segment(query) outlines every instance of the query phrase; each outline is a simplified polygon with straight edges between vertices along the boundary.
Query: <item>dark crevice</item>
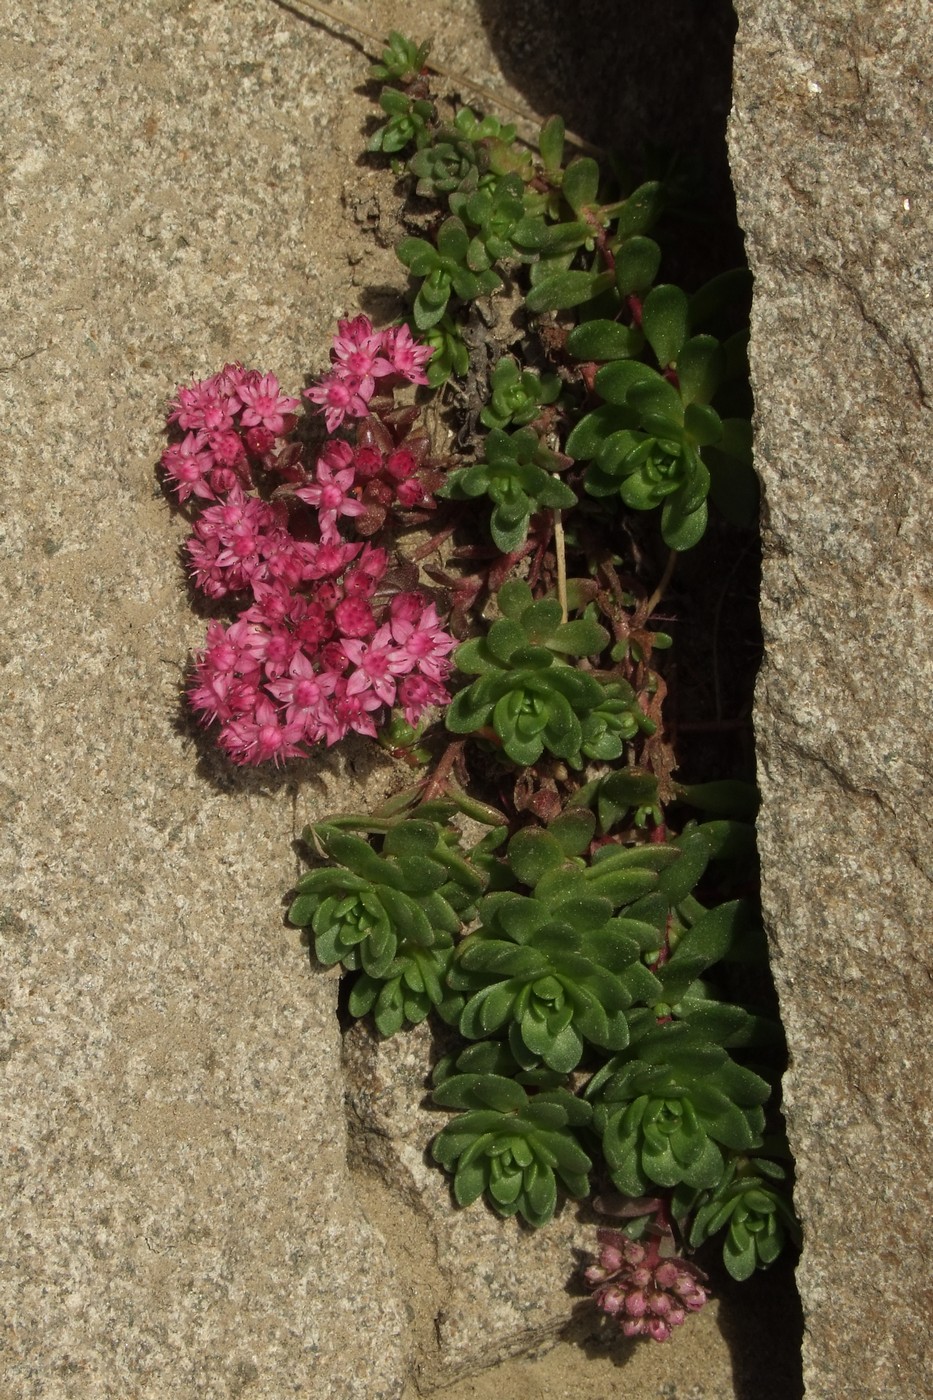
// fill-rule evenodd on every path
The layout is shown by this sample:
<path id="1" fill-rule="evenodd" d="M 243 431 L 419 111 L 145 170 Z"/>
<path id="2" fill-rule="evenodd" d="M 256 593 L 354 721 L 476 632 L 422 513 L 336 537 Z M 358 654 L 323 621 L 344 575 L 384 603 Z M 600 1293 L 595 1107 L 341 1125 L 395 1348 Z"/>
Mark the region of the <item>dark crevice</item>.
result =
<path id="1" fill-rule="evenodd" d="M 650 4 L 608 5 L 587 0 L 570 7 L 565 0 L 478 0 L 482 22 L 506 77 L 539 113 L 561 112 L 571 132 L 601 148 L 616 152 L 644 178 L 673 167 L 684 194 L 683 209 L 658 236 L 666 252 L 665 275 L 691 290 L 716 273 L 746 263 L 728 162 L 726 126 L 732 99 L 732 60 L 737 21 L 729 0 L 656 0 Z M 760 541 L 758 533 L 715 524 L 700 545 L 682 558 L 664 608 L 675 640 L 673 684 L 680 778 L 691 782 L 728 777 L 755 778 L 755 750 L 751 716 L 755 680 L 763 649 L 759 619 Z M 731 1350 L 736 1400 L 795 1400 L 803 1394 L 801 1358 L 802 1316 L 789 1256 L 740 1286 L 719 1268 L 715 1280 L 721 1301 L 720 1326 Z"/>

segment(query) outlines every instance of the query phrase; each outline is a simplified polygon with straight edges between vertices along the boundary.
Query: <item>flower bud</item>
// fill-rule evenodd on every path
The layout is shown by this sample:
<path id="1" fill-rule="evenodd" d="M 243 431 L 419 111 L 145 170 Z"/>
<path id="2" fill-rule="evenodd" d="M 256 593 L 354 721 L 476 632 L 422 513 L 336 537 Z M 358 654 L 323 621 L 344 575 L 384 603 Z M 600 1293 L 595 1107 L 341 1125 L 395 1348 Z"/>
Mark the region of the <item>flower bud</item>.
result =
<path id="1" fill-rule="evenodd" d="M 632 1317 L 639 1317 L 643 1316 L 649 1305 L 649 1300 L 642 1290 L 637 1289 L 630 1292 L 625 1298 L 625 1310 L 628 1315 Z"/>

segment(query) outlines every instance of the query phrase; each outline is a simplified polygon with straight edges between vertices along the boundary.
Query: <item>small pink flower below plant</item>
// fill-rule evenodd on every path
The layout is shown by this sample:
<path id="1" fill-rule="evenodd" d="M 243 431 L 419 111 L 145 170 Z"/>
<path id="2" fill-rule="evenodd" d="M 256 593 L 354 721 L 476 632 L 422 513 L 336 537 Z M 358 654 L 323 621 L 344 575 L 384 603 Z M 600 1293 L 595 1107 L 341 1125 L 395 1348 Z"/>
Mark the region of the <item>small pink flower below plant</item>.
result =
<path id="1" fill-rule="evenodd" d="M 625 1337 L 648 1337 L 656 1341 L 668 1341 L 674 1328 L 683 1323 L 688 1313 L 699 1311 L 708 1300 L 707 1276 L 696 1266 L 679 1257 L 660 1257 L 657 1239 L 651 1238 L 645 1243 L 639 1243 L 612 1229 L 599 1229 L 597 1237 L 600 1248 L 597 1262 L 585 1269 L 584 1276 L 598 1307 L 616 1321 Z"/>

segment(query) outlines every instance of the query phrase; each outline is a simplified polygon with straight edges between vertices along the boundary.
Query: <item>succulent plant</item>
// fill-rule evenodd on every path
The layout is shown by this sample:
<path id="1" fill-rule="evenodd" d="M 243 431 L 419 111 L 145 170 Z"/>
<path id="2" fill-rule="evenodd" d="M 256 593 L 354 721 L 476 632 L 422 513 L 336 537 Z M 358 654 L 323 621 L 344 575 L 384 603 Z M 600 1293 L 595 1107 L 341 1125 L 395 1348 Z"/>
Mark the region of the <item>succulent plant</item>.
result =
<path id="1" fill-rule="evenodd" d="M 779 1256 L 789 1236 L 799 1244 L 800 1230 L 789 1202 L 777 1183 L 785 1181 L 786 1173 L 780 1165 L 766 1158 L 741 1156 L 732 1161 L 714 1191 L 697 1210 L 690 1233 L 690 1242 L 695 1247 L 728 1226 L 723 1245 L 723 1260 L 731 1275 L 740 1281 L 748 1278 L 758 1268 L 768 1267 Z"/>
<path id="2" fill-rule="evenodd" d="M 600 319 L 584 322 L 568 336 L 568 349 L 578 357 L 607 362 L 596 374 L 595 389 L 604 403 L 578 421 L 567 442 L 567 452 L 577 460 L 591 462 L 584 481 L 588 494 L 600 498 L 618 495 L 631 509 L 646 510 L 661 506 L 661 534 L 671 549 L 691 549 L 705 532 L 709 494 L 729 520 L 748 524 L 757 508 L 757 487 L 751 464 L 751 430 L 747 419 L 724 417 L 711 405 L 723 382 L 736 377 L 735 351 L 710 334 L 692 334 L 698 320 L 715 315 L 723 288 L 710 285 L 691 298 L 674 285 L 657 285 L 641 296 L 657 270 L 657 244 L 641 236 L 623 243 L 615 270 L 619 289 L 638 309 L 637 324 L 631 327 Z M 654 355 L 660 371 L 630 357 L 639 354 L 646 341 Z"/>
<path id="3" fill-rule="evenodd" d="M 431 821 L 412 818 L 386 824 L 380 853 L 362 837 L 327 823 L 309 829 L 305 836 L 332 862 L 301 877 L 288 917 L 293 924 L 312 930 L 316 957 L 325 965 L 339 964 L 362 974 L 351 994 L 351 1009 L 357 1016 L 372 1010 L 381 1033 L 391 1035 L 405 1022 L 421 1021 L 431 1005 L 447 1020 L 455 1017 L 461 1006 L 443 981 L 453 949 L 453 938 L 473 915 L 474 902 L 484 886 L 483 876 L 456 851 L 457 833 Z"/>
<path id="4" fill-rule="evenodd" d="M 603 1152 L 615 1187 L 635 1198 L 658 1186 L 672 1188 L 682 1183 L 696 1189 L 716 1187 L 725 1172 L 724 1150 L 741 1153 L 760 1147 L 764 1125 L 763 1103 L 770 1097 L 771 1087 L 764 1079 L 733 1061 L 725 1050 L 682 1022 L 655 1024 L 598 1072 L 588 1086 L 587 1093 L 595 1105 L 594 1124 L 602 1139 Z"/>
<path id="5" fill-rule="evenodd" d="M 439 1106 L 463 1110 L 435 1137 L 431 1150 L 435 1159 L 453 1176 L 453 1191 L 458 1204 L 466 1207 L 485 1194 L 488 1204 L 502 1216 L 520 1215 L 532 1226 L 541 1227 L 552 1218 L 560 1192 L 578 1200 L 588 1194 L 591 1163 L 572 1130 L 587 1124 L 591 1113 L 589 1105 L 562 1088 L 530 1093 L 515 1080 L 495 1074 L 454 1075 L 434 1090 L 433 1099 Z"/>
<path id="6" fill-rule="evenodd" d="M 465 106 L 459 109 L 452 124 L 454 130 L 464 138 L 474 142 L 489 140 L 509 142 L 515 139 L 517 129 L 514 124 L 501 122 L 493 113 L 479 116 L 470 108 Z"/>
<path id="7" fill-rule="evenodd" d="M 633 813 L 634 826 L 645 826 L 650 820 L 657 826 L 663 821 L 658 779 L 654 774 L 632 764 L 593 780 L 579 789 L 572 799 L 572 806 L 587 806 L 597 815 L 599 832 L 606 835 L 629 814 Z"/>
<path id="8" fill-rule="evenodd" d="M 396 31 L 391 31 L 381 57 L 381 62 L 370 67 L 369 74 L 370 78 L 405 84 L 411 83 L 418 77 L 425 65 L 431 45 L 428 41 L 418 44 Z"/>
<path id="9" fill-rule="evenodd" d="M 613 916 L 615 910 L 645 895 L 657 885 L 656 855 L 650 846 L 618 853 L 616 864 L 588 867 L 578 852 L 592 834 L 593 823 L 556 822 L 550 831 L 532 828 L 517 832 L 508 846 L 507 859 L 514 880 L 535 889 L 534 896 L 506 889 L 486 895 L 479 904 L 480 925 L 458 945 L 448 975 L 448 986 L 468 997 L 459 1022 L 461 1033 L 471 1040 L 493 1035 L 508 1025 L 510 1054 L 527 1069 L 541 1061 L 550 1069 L 565 1074 L 577 1066 L 587 1043 L 611 1051 L 627 1046 L 629 1033 L 625 1012 L 635 1000 L 660 999 L 661 986 L 641 961 L 641 953 L 658 948 L 658 933 L 652 925 Z M 547 897 L 536 897 L 541 884 Z"/>
<path id="10" fill-rule="evenodd" d="M 452 212 L 460 217 L 473 233 L 467 257 L 468 265 L 475 271 L 485 270 L 497 261 L 516 257 L 515 236 L 525 217 L 522 182 L 516 174 L 499 178 L 482 188 L 452 194 L 449 201 Z"/>
<path id="11" fill-rule="evenodd" d="M 521 428 L 539 416 L 541 407 L 553 403 L 560 393 L 561 383 L 557 375 L 540 375 L 530 370 L 521 370 L 516 360 L 510 356 L 504 356 L 497 362 L 490 379 L 491 400 L 481 412 L 481 422 L 488 428 L 502 429 L 511 424 Z"/>
<path id="12" fill-rule="evenodd" d="M 324 965 L 346 968 L 349 1014 L 370 1017 L 385 1037 L 437 1013 L 449 1051 L 432 1072 L 434 1104 L 449 1111 L 431 1146 L 461 1206 L 484 1196 L 492 1210 L 543 1226 L 564 1196 L 586 1197 L 593 1165 L 601 1185 L 595 1208 L 626 1222 L 622 1231 L 600 1230 L 598 1256 L 583 1272 L 594 1302 L 628 1336 L 663 1340 L 708 1298 L 706 1275 L 671 1250 L 716 1240 L 735 1279 L 769 1264 L 796 1231 L 777 1137 L 765 1137 L 765 1111 L 785 1050 L 760 971 L 767 947 L 752 901 L 731 897 L 755 889 L 754 790 L 735 782 L 680 784 L 663 703 L 678 674 L 651 667 L 671 638 L 655 627 L 677 554 L 699 542 L 710 500 L 731 524 L 753 522 L 758 498 L 751 453 L 746 271 L 719 275 L 693 295 L 657 279 L 670 261 L 650 234 L 660 213 L 697 214 L 696 195 L 646 150 L 640 185 L 616 159 L 565 158 L 563 120 L 545 121 L 537 155 L 512 124 L 434 99 L 423 45 L 394 32 L 369 76 L 386 81 L 370 145 L 420 198 L 397 255 L 412 277 L 411 325 L 378 330 L 366 314 L 340 321 L 327 374 L 304 395 L 324 416 L 327 446 L 294 432 L 297 401 L 280 392 L 276 376 L 235 365 L 178 393 L 164 468 L 197 520 L 194 576 L 209 594 L 227 554 L 243 554 L 236 624 L 212 623 L 192 697 L 237 762 L 287 759 L 352 729 L 370 735 L 418 780 L 368 815 L 336 815 L 305 829 L 315 866 L 300 879 L 289 913 Z M 479 509 L 443 509 L 433 537 L 409 551 L 402 531 L 427 524 L 437 494 Z M 459 688 L 440 722 L 455 636 Z M 445 394 L 397 393 L 403 384 L 438 389 L 453 374 L 467 381 Z M 260 669 L 281 707 L 255 708 Z M 488 519 L 493 548 L 463 537 Z M 220 515 L 241 549 L 221 550 Z M 450 457 L 433 428 L 451 427 Z M 730 1001 L 752 987 L 762 1005 Z M 476 391 L 492 365 L 487 404 Z"/>
<path id="13" fill-rule="evenodd" d="M 539 1089 L 568 1088 L 568 1075 L 537 1064 L 527 1069 L 513 1054 L 507 1040 L 483 1039 L 442 1057 L 432 1072 L 432 1084 L 437 1088 L 456 1074 L 494 1074 L 512 1079 L 525 1086 Z"/>
<path id="14" fill-rule="evenodd" d="M 498 118 L 489 114 L 479 117 L 467 106 L 457 112 L 452 126 L 457 133 L 473 142 L 480 156 L 481 168 L 490 172 L 493 176 L 512 175 L 519 177 L 523 184 L 532 180 L 534 176 L 534 164 L 530 150 L 525 147 L 517 145 L 515 140 L 517 128 L 514 124 L 500 122 Z"/>
<path id="15" fill-rule="evenodd" d="M 436 246 L 424 239 L 415 237 L 404 239 L 397 248 L 399 258 L 415 277 L 424 279 L 415 299 L 413 313 L 415 324 L 419 331 L 430 329 L 442 320 L 452 293 L 466 302 L 494 290 L 501 285 L 501 279 L 491 268 L 478 272 L 471 270 L 466 261 L 471 239 L 461 220 L 452 216 L 444 222 L 438 231 Z"/>
<path id="16" fill-rule="evenodd" d="M 542 509 L 567 509 L 576 504 L 577 498 L 573 491 L 552 473 L 562 465 L 561 459 L 545 445 L 532 429 L 526 428 L 510 434 L 494 428 L 486 437 L 483 459 L 472 466 L 458 469 L 450 473 L 441 494 L 456 499 L 474 499 L 486 494 L 494 505 L 489 528 L 494 542 L 505 554 L 517 550 L 526 540 L 531 516 Z"/>
<path id="17" fill-rule="evenodd" d="M 581 420 L 568 439 L 567 452 L 578 460 L 594 459 L 585 476 L 586 492 L 595 497 L 619 496 L 629 506 L 643 511 L 662 505 L 661 533 L 669 547 L 682 550 L 692 547 L 705 532 L 710 475 L 699 450 L 723 438 L 723 425 L 717 414 L 708 405 L 685 401 L 673 384 L 646 365 L 630 360 L 619 360 L 602 368 L 596 376 L 596 392 L 619 413 L 598 419 L 592 414 Z"/>
<path id="18" fill-rule="evenodd" d="M 448 935 L 438 934 L 433 948 L 419 947 L 408 942 L 399 944 L 396 956 L 379 978 L 361 971 L 351 990 L 348 1005 L 351 1016 L 361 1018 L 371 1012 L 378 1030 L 386 1037 L 392 1036 L 405 1025 L 415 1025 L 427 1018 L 433 1008 L 448 1023 L 455 1023 L 462 1006 L 462 998 L 450 990 L 446 980 L 454 945 Z"/>
<path id="19" fill-rule="evenodd" d="M 416 178 L 415 193 L 424 198 L 429 198 L 461 191 L 477 191 L 481 174 L 474 145 L 468 140 L 456 136 L 450 140 L 436 140 L 418 150 L 409 161 L 409 170 Z M 451 204 L 452 212 L 459 213 L 459 209 Z"/>
<path id="20" fill-rule="evenodd" d="M 435 116 L 435 109 L 432 103 L 424 99 L 417 99 L 391 88 L 385 88 L 380 98 L 380 105 L 389 120 L 374 132 L 366 148 L 372 152 L 381 151 L 387 154 L 395 154 L 413 142 L 419 145 L 428 139 L 428 126 Z"/>
<path id="21" fill-rule="evenodd" d="M 427 365 L 426 371 L 429 385 L 433 388 L 440 387 L 452 375 L 463 377 L 469 369 L 469 352 L 463 337 L 461 327 L 447 313 L 435 325 L 422 333 L 421 338 L 425 343 L 432 346 L 434 351 Z"/>
<path id="22" fill-rule="evenodd" d="M 608 633 L 589 615 L 563 623 L 560 605 L 553 599 L 533 600 L 527 584 L 517 580 L 505 584 L 497 597 L 504 616 L 492 625 L 485 637 L 462 644 L 453 655 L 457 668 L 478 678 L 456 694 L 445 718 L 448 728 L 457 733 L 469 733 L 492 727 L 509 759 L 526 766 L 537 761 L 545 750 L 581 768 L 585 757 L 612 758 L 621 754 L 625 740 L 653 728 L 639 707 L 632 688 L 622 680 L 604 683 L 591 674 L 569 664 L 565 658 L 599 654 L 608 643 Z"/>

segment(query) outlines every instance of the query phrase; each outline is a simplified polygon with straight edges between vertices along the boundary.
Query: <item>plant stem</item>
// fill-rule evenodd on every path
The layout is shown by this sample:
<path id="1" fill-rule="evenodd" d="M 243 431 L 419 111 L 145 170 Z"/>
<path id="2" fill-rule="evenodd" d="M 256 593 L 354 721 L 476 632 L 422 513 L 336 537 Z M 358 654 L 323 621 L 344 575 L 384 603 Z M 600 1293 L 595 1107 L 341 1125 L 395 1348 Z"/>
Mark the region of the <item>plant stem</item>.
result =
<path id="1" fill-rule="evenodd" d="M 568 607 L 565 539 L 562 521 L 562 514 L 560 510 L 553 510 L 553 520 L 554 538 L 557 566 L 557 585 L 558 597 L 561 608 L 561 620 L 565 623 L 568 619 Z"/>
<path id="2" fill-rule="evenodd" d="M 663 574 L 656 588 L 649 598 L 645 608 L 645 621 L 650 617 L 664 596 L 669 585 L 679 556 L 678 551 L 672 549 L 669 554 Z"/>

